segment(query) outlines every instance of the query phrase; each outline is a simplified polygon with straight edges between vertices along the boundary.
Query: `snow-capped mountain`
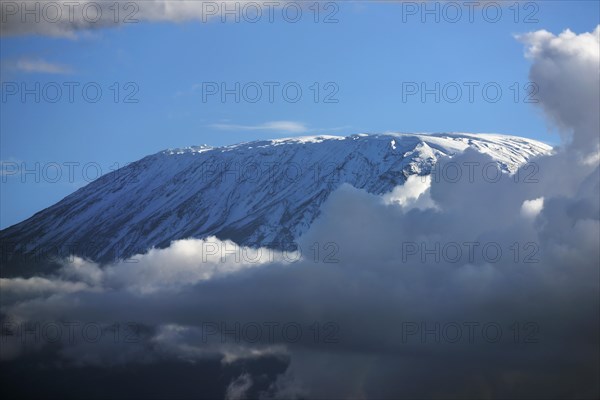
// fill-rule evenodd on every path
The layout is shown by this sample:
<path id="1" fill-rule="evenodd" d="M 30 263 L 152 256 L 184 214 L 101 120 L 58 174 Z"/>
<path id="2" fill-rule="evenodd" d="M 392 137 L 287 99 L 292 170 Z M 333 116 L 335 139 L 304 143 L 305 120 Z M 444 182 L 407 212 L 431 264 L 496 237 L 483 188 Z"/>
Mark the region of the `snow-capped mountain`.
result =
<path id="1" fill-rule="evenodd" d="M 173 240 L 214 235 L 221 239 L 230 239 L 240 244 L 278 247 L 291 242 L 304 233 L 319 214 L 320 207 L 336 187 L 346 183 L 374 194 L 385 194 L 414 174 L 427 175 L 440 157 L 458 153 L 470 147 L 491 156 L 508 173 L 532 157 L 550 152 L 552 147 L 530 139 L 498 135 L 451 134 L 383 134 L 381 135 L 323 136 L 257 141 L 216 148 L 205 146 L 166 150 L 149 156 L 111 173 L 105 175 L 30 218 L 0 232 L 3 245 L 11 248 L 10 254 L 48 253 L 63 255 L 74 253 L 102 262 L 125 258 L 153 247 L 166 247 Z"/>

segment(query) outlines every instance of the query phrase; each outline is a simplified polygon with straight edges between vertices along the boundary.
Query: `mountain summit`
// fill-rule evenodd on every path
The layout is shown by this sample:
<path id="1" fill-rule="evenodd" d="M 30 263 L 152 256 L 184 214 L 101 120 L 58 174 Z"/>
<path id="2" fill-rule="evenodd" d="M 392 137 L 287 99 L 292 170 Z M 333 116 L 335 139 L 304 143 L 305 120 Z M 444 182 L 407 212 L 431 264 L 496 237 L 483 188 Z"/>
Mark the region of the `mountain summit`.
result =
<path id="1" fill-rule="evenodd" d="M 427 175 L 440 157 L 451 156 L 470 148 L 491 156 L 505 172 L 511 172 L 531 158 L 551 151 L 551 146 L 530 139 L 492 134 L 362 134 L 344 137 L 332 136 L 319 136 L 257 141 L 222 147 L 201 146 L 167 150 L 151 155 L 105 175 L 30 218 L 0 232 L 0 238 L 9 260 L 16 254 L 29 255 L 39 253 L 61 256 L 75 253 L 99 262 L 107 262 L 141 253 L 153 247 L 167 247 L 173 240 L 214 236 L 244 245 L 277 247 L 294 240 L 304 233 L 319 214 L 321 205 L 337 187 L 345 183 L 374 194 L 384 194 L 403 184 L 410 175 Z"/>

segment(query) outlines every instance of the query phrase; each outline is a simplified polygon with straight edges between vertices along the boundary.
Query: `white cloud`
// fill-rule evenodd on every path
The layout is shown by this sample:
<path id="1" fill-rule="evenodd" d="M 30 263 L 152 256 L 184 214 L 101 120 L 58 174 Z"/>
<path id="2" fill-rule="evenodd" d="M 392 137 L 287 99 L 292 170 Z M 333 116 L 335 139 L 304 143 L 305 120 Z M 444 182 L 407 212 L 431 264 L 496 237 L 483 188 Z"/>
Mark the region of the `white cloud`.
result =
<path id="1" fill-rule="evenodd" d="M 544 199 L 545 198 L 541 197 L 536 199 L 524 201 L 521 209 L 521 213 L 524 217 L 529 218 L 534 218 L 542 211 L 544 203 Z"/>
<path id="2" fill-rule="evenodd" d="M 290 133 L 294 134 L 307 132 L 310 130 L 303 123 L 292 121 L 270 121 L 262 124 L 254 125 L 246 125 L 228 124 L 218 123 L 210 125 L 213 128 L 223 130 L 252 131 L 275 131 L 283 133 Z"/>
<path id="3" fill-rule="evenodd" d="M 21 278 L 16 278 L 12 279 L 0 278 L 0 287 L 4 293 L 9 295 L 15 293 L 19 295 L 22 295 L 35 297 L 46 294 L 67 293 L 89 290 L 89 286 L 83 282 L 64 281 L 64 280 L 53 278 L 54 279 L 49 279 L 41 277 L 32 277 L 27 279 Z"/>
<path id="4" fill-rule="evenodd" d="M 529 74 L 530 80 L 536 83 L 539 88 L 540 105 L 553 122 L 563 129 L 565 142 L 572 141 L 573 148 L 583 154 L 586 159 L 591 153 L 597 156 L 600 145 L 599 124 L 600 94 L 599 90 L 600 84 L 600 24 L 593 32 L 576 34 L 568 29 L 558 35 L 542 30 L 518 36 L 516 37 L 527 45 L 526 55 L 533 63 Z"/>
<path id="5" fill-rule="evenodd" d="M 251 376 L 248 373 L 244 373 L 231 382 L 227 388 L 225 398 L 227 400 L 242 400 L 246 398 L 246 393 L 253 383 Z"/>
<path id="6" fill-rule="evenodd" d="M 407 178 L 405 183 L 396 187 L 391 192 L 384 195 L 382 200 L 387 204 L 397 204 L 401 206 L 405 209 L 416 208 L 436 208 L 435 204 L 431 199 L 430 194 L 431 178 L 430 174 L 426 176 L 412 175 Z"/>
<path id="7" fill-rule="evenodd" d="M 17 61 L 15 66 L 17 70 L 28 73 L 36 73 L 59 74 L 67 74 L 72 73 L 72 69 L 68 66 L 60 64 L 53 63 L 40 59 L 22 59 Z"/>
<path id="8" fill-rule="evenodd" d="M 210 237 L 203 239 L 189 239 L 174 241 L 167 249 L 151 249 L 147 253 L 134 256 L 129 259 L 101 267 L 97 264 L 78 257 L 65 261 L 64 265 L 53 279 L 33 277 L 29 278 L 1 279 L 0 284 L 2 288 L 20 295 L 35 294 L 46 291 L 73 292 L 93 289 L 101 291 L 119 289 L 141 294 L 148 294 L 160 291 L 179 291 L 182 287 L 194 285 L 200 282 L 228 275 L 245 269 L 258 267 L 276 262 L 296 262 L 301 256 L 294 252 L 280 252 L 265 248 L 250 248 L 238 245 L 228 240 L 222 241 L 214 237 Z"/>

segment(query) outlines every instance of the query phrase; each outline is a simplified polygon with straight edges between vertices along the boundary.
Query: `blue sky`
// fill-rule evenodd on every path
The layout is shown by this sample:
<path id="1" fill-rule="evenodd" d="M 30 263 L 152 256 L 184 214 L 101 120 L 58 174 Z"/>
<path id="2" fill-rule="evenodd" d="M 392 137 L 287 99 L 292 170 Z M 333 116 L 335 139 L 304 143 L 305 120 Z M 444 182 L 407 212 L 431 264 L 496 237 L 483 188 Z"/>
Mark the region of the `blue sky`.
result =
<path id="1" fill-rule="evenodd" d="M 312 10 L 305 9 L 299 22 L 290 24 L 277 9 L 272 24 L 264 15 L 257 23 L 211 20 L 141 22 L 100 29 L 79 30 L 69 37 L 40 34 L 4 34 L 0 40 L 2 83 L 0 158 L 3 164 L 0 227 L 5 228 L 58 201 L 97 175 L 97 166 L 103 172 L 166 148 L 203 144 L 216 146 L 251 140 L 301 135 L 399 132 L 495 132 L 529 137 L 552 143 L 558 142 L 535 105 L 524 102 L 529 66 L 516 34 L 543 29 L 556 33 L 568 28 L 577 33 L 592 31 L 600 21 L 599 1 L 541 1 L 535 6 L 518 5 L 519 15 L 516 23 L 513 2 L 505 2 L 499 22 L 486 22 L 481 9 L 474 10 L 474 23 L 464 14 L 456 24 L 429 16 L 424 23 L 400 3 L 340 2 L 332 24 L 321 20 L 335 8 L 322 9 L 316 24 Z M 14 84 L 46 87 L 51 98 L 53 85 L 64 86 L 64 82 L 76 82 L 72 103 L 64 91 L 56 103 L 13 94 Z M 238 104 L 230 94 L 223 103 L 219 96 L 205 93 L 212 81 L 234 89 L 236 81 L 247 88 L 249 97 L 254 97 L 253 81 L 263 88 L 262 96 L 253 104 L 242 96 Z M 423 102 L 419 93 L 403 98 L 403 91 L 412 83 L 434 89 L 436 82 L 450 90 L 437 104 L 432 93 Z M 102 89 L 102 97 L 96 104 L 85 100 L 79 88 L 91 82 Z M 496 102 L 486 101 L 481 89 L 486 84 L 502 88 L 502 97 Z M 285 85 L 302 88 L 302 97 L 295 103 L 285 100 L 281 87 Z M 448 101 L 456 84 L 463 88 L 462 98 L 454 103 Z M 472 103 L 468 100 L 466 82 L 477 82 Z M 271 103 L 264 82 L 277 82 Z M 60 165 L 61 178 L 54 182 L 55 164 Z M 24 176 L 22 167 L 35 171 L 37 162 L 38 171 Z M 124 102 L 128 93 L 136 103 Z M 324 103 L 327 95 L 338 102 Z M 66 163 L 73 163 L 71 178 Z M 530 15 L 539 22 L 524 21 Z M 319 87 L 318 102 L 313 98 Z M 118 87 L 118 102 L 113 100 Z"/>

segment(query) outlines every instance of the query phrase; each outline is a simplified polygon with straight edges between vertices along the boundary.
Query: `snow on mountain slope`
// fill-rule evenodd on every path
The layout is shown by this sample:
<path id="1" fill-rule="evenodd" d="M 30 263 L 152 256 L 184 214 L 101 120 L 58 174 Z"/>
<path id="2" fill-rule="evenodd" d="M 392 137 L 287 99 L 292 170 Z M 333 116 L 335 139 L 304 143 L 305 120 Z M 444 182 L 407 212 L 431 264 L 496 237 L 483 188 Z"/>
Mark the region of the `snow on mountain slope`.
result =
<path id="1" fill-rule="evenodd" d="M 202 146 L 168 150 L 149 156 L 100 178 L 32 217 L 0 232 L 2 243 L 17 254 L 49 253 L 63 255 L 74 253 L 103 263 L 143 252 L 152 247 L 167 247 L 172 240 L 213 235 L 223 239 L 231 239 L 240 244 L 279 247 L 294 240 L 307 230 L 319 213 L 320 206 L 337 187 L 344 182 L 376 194 L 388 193 L 412 174 L 427 175 L 440 156 L 452 155 L 471 147 L 492 157 L 508 173 L 532 157 L 552 151 L 548 145 L 529 139 L 497 135 L 449 134 L 384 134 L 380 135 L 323 136 L 257 141 L 216 148 Z"/>

